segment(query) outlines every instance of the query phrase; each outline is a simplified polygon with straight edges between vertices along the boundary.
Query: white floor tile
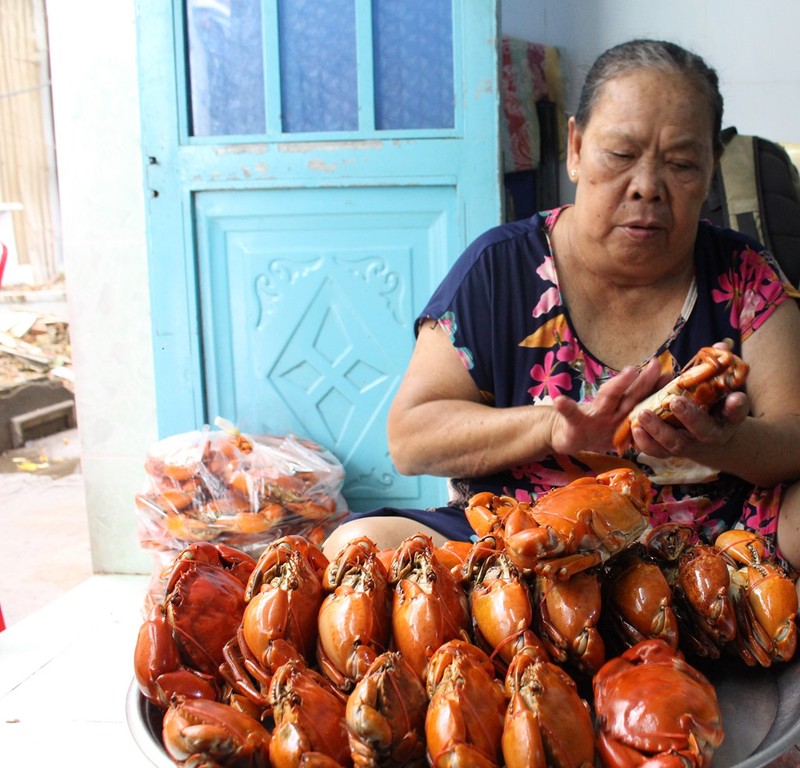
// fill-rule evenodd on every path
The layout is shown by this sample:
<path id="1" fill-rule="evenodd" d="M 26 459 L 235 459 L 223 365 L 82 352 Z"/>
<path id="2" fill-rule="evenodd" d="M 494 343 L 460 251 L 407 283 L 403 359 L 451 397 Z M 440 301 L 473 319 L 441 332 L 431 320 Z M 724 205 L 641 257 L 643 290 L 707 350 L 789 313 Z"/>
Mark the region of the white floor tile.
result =
<path id="1" fill-rule="evenodd" d="M 0 633 L 0 761 L 4 765 L 49 765 L 66 757 L 79 760 L 81 766 L 147 766 L 152 764 L 133 739 L 126 717 L 126 699 L 133 677 L 133 652 L 142 616 L 143 601 L 149 578 L 144 576 L 93 576 L 49 605 Z"/>

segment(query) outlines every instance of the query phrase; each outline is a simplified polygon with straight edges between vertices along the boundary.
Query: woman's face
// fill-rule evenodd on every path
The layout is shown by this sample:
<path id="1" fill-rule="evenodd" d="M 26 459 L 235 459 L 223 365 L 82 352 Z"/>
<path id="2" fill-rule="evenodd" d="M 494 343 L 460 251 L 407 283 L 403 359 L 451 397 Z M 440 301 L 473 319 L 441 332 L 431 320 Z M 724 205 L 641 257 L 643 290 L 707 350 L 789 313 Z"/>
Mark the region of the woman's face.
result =
<path id="1" fill-rule="evenodd" d="M 613 256 L 623 258 L 626 264 L 654 267 L 657 258 L 668 271 L 670 264 L 682 264 L 692 254 L 701 207 L 708 193 L 714 170 L 712 143 L 713 120 L 707 97 L 680 75 L 644 69 L 630 72 L 608 81 L 601 89 L 587 124 L 581 130 L 570 120 L 568 166 L 577 183 L 574 212 L 580 236 L 600 245 Z"/>

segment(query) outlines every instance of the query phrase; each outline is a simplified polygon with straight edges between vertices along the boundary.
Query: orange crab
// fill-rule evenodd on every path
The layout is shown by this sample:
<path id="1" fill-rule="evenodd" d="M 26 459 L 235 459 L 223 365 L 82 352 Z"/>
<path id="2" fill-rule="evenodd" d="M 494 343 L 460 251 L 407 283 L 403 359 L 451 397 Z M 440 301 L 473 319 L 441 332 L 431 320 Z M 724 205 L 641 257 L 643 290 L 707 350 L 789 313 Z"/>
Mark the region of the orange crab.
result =
<path id="1" fill-rule="evenodd" d="M 627 768 L 638 765 L 681 766 L 688 768 L 709 768 L 714 752 L 723 739 L 722 715 L 714 687 L 702 673 L 686 662 L 682 654 L 660 639 L 649 639 L 641 642 L 606 663 L 594 677 L 593 687 L 598 733 L 597 746 L 602 765 L 608 768 Z"/>
<path id="2" fill-rule="evenodd" d="M 225 645 L 219 671 L 237 696 L 241 695 L 261 711 L 269 711 L 268 691 L 274 671 L 288 660 L 301 660 L 311 664 L 316 660 L 317 616 L 324 594 L 320 575 L 329 561 L 313 544 L 298 536 L 288 535 L 272 542 L 263 550 L 248 580 L 244 593 L 245 606 L 236 633 Z"/>
<path id="3" fill-rule="evenodd" d="M 544 658 L 549 658 L 546 646 L 533 630 L 535 612 L 530 585 L 502 548 L 502 542 L 490 535 L 477 541 L 462 568 L 462 579 L 466 586 L 470 602 L 474 643 L 491 655 L 499 674 L 504 674 L 517 652 L 526 647 L 532 647 L 536 653 Z"/>
<path id="4" fill-rule="evenodd" d="M 275 725 L 269 745 L 269 764 L 275 768 L 295 768 L 299 766 L 319 766 L 323 768 L 340 768 L 352 765 L 346 721 L 346 703 L 334 686 L 325 676 L 308 667 L 302 660 L 286 662 L 276 670 L 270 685 L 269 694 Z"/>
<path id="5" fill-rule="evenodd" d="M 219 671 L 226 643 L 235 636 L 244 612 L 246 583 L 256 564 L 248 555 L 226 546 L 195 542 L 180 553 L 170 568 L 162 600 L 154 605 L 139 631 L 134 652 L 134 668 L 138 684 L 144 696 L 161 708 L 166 708 L 174 696 L 216 698 L 222 677 Z"/>
<path id="6" fill-rule="evenodd" d="M 179 766 L 259 766 L 268 764 L 269 759 L 270 733 L 258 720 L 224 703 L 205 699 L 187 699 L 178 696 L 170 705 L 163 719 L 162 737 L 165 748 L 171 759 Z"/>
<path id="7" fill-rule="evenodd" d="M 388 768 L 407 768 L 426 765 L 424 725 L 428 702 L 426 691 L 421 679 L 399 652 L 387 651 L 376 658 L 365 674 L 356 684 L 347 701 L 346 716 L 351 754 L 357 768 L 372 768 L 378 765 Z"/>
<path id="8" fill-rule="evenodd" d="M 388 578 L 394 590 L 391 616 L 394 649 L 401 652 L 422 679 L 431 656 L 444 642 L 468 636 L 470 616 L 468 599 L 462 583 L 439 559 L 436 548 L 429 536 L 419 533 L 404 540 L 393 556 Z"/>
<path id="9" fill-rule="evenodd" d="M 385 567 L 379 558 L 376 544 L 367 537 L 359 537 L 349 542 L 330 563 L 323 576 L 323 587 L 326 593 L 318 612 L 318 635 L 316 657 L 321 670 L 341 691 L 350 692 L 380 654 L 388 649 L 391 636 L 391 618 L 392 592 Z"/>
<path id="10" fill-rule="evenodd" d="M 633 544 L 647 528 L 651 486 L 646 476 L 638 471 L 624 467 L 600 473 L 594 477 L 583 477 L 543 495 L 534 503 L 518 502 L 509 497 L 497 497 L 490 493 L 479 493 L 471 498 L 466 509 L 467 518 L 480 537 L 492 532 L 503 538 L 505 548 L 514 564 L 526 574 L 533 572 L 548 577 L 566 580 L 576 573 L 601 564 Z"/>
<path id="11" fill-rule="evenodd" d="M 674 648 L 679 646 L 679 623 L 673 604 L 672 589 L 660 567 L 636 548 L 631 548 L 615 560 L 607 570 L 604 581 L 604 614 L 616 637 L 627 647 L 646 639 L 660 638 Z"/>
<path id="12" fill-rule="evenodd" d="M 505 690 L 509 702 L 505 717 L 502 741 L 502 750 L 506 768 L 526 768 L 530 766 L 568 766 L 578 768 L 592 768 L 595 764 L 595 736 L 589 703 L 579 695 L 576 683 L 561 667 L 542 658 L 528 647 L 515 655 L 505 677 Z"/>
<path id="13" fill-rule="evenodd" d="M 737 624 L 736 646 L 739 654 L 748 665 L 769 667 L 773 662 L 786 662 L 794 657 L 797 645 L 797 623 L 798 599 L 794 583 L 772 557 L 766 555 L 766 542 L 759 534 L 742 530 L 732 530 L 721 533 L 714 542 L 729 563 L 734 594 Z"/>
<path id="14" fill-rule="evenodd" d="M 573 667 L 579 672 L 589 675 L 594 674 L 606 660 L 605 643 L 598 628 L 602 605 L 600 575 L 594 570 L 587 570 L 576 574 L 567 580 L 556 580 L 543 576 L 538 576 L 535 581 L 535 592 L 538 609 L 537 622 L 538 634 L 553 661 Z"/>
<path id="15" fill-rule="evenodd" d="M 429 700 L 425 721 L 428 761 L 433 768 L 442 768 L 446 766 L 465 765 L 487 768 L 501 764 L 503 724 L 507 705 L 502 681 L 495 677 L 495 668 L 489 656 L 476 646 L 461 640 L 455 639 L 442 644 L 431 657 L 426 676 L 426 684 Z"/>

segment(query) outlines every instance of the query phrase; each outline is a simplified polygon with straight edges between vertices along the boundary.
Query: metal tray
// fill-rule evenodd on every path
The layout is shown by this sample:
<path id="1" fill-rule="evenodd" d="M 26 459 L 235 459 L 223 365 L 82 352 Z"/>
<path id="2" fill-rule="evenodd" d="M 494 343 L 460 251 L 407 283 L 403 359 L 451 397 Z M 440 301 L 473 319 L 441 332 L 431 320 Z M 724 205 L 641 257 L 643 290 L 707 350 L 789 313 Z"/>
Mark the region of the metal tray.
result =
<path id="1" fill-rule="evenodd" d="M 700 668 L 715 686 L 722 713 L 725 738 L 714 757 L 711 768 L 763 768 L 773 761 L 793 750 L 800 742 L 800 657 L 787 664 L 776 664 L 767 669 L 747 667 L 737 660 L 713 662 L 707 669 Z M 797 762 L 785 765 L 800 765 L 799 756 Z"/>
<path id="2" fill-rule="evenodd" d="M 727 663 L 721 660 L 701 669 L 715 686 L 722 711 L 725 736 L 723 743 L 715 754 L 711 768 L 765 768 L 773 761 L 791 751 L 800 743 L 800 657 L 788 664 L 777 664 L 767 669 L 746 667 L 735 659 Z M 143 697 L 134 679 L 127 694 L 126 707 L 127 721 L 134 740 L 153 765 L 159 768 L 174 768 L 174 764 L 165 751 L 161 739 L 161 712 Z M 796 763 L 784 763 L 788 766 L 800 766 L 800 751 Z"/>

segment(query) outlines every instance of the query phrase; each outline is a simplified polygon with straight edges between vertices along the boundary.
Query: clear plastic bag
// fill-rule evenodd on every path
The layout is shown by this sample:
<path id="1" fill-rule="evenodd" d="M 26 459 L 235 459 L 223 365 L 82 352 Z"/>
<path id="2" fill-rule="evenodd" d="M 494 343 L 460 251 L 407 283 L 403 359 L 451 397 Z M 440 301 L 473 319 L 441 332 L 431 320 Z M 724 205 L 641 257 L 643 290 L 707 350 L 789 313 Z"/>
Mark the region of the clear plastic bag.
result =
<path id="1" fill-rule="evenodd" d="M 167 565 L 185 546 L 198 541 L 226 544 L 256 557 L 269 542 L 288 534 L 302 535 L 318 546 L 348 513 L 341 491 L 344 480 L 344 468 L 328 450 L 313 442 L 293 436 L 251 436 L 242 434 L 227 422 L 218 418 L 216 423 L 224 428 L 216 430 L 206 426 L 201 430 L 171 436 L 154 444 L 148 452 L 145 464 L 148 484 L 136 497 L 137 531 L 141 546 L 161 555 L 162 564 Z"/>

